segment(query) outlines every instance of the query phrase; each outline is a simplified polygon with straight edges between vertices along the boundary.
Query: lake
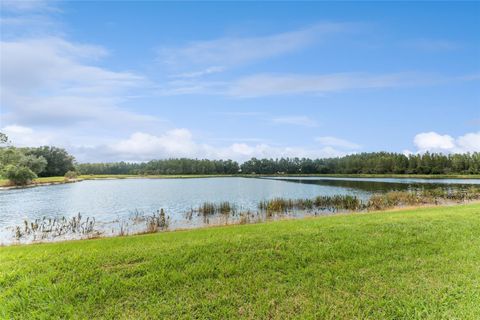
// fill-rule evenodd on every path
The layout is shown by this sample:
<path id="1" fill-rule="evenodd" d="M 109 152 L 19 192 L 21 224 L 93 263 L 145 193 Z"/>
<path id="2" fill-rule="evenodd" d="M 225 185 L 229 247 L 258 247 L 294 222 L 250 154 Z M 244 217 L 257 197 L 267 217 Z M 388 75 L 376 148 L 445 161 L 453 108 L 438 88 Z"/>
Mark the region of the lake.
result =
<path id="1" fill-rule="evenodd" d="M 472 184 L 479 185 L 480 179 L 408 179 L 296 177 L 251 178 L 235 177 L 218 178 L 162 179 L 132 179 L 88 180 L 76 183 L 20 189 L 0 190 L 0 243 L 7 244 L 13 242 L 14 227 L 24 225 L 24 220 L 32 221 L 36 219 L 70 218 L 79 214 L 96 219 L 96 228 L 106 235 L 115 235 L 119 228 L 125 228 L 128 234 L 137 231 L 139 227 L 132 223 L 133 217 L 151 215 L 162 207 L 169 217 L 169 229 L 190 228 L 211 224 L 227 223 L 219 217 L 208 222 L 194 214 L 187 215 L 205 202 L 219 203 L 225 201 L 235 204 L 237 212 L 256 212 L 259 201 L 280 197 L 295 199 L 300 198 L 313 198 L 319 195 L 353 195 L 366 199 L 374 193 L 396 190 L 412 190 L 426 188 L 466 188 Z M 81 236 L 71 235 L 73 239 Z"/>

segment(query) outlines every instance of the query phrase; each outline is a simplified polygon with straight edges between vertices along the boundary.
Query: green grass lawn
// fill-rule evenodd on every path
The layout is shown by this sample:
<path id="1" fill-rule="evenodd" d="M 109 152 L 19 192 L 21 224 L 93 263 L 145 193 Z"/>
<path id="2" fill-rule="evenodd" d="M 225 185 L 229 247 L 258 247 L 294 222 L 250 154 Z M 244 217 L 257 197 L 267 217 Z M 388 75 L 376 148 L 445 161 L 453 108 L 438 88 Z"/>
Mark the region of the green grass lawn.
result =
<path id="1" fill-rule="evenodd" d="M 95 319 L 179 319 L 225 319 L 236 318 L 259 319 L 273 318 L 328 319 L 480 319 L 480 204 L 392 212 L 344 215 L 237 226 L 222 227 L 115 238 L 8 247 L 0 247 L 0 318 L 11 319 Z"/>

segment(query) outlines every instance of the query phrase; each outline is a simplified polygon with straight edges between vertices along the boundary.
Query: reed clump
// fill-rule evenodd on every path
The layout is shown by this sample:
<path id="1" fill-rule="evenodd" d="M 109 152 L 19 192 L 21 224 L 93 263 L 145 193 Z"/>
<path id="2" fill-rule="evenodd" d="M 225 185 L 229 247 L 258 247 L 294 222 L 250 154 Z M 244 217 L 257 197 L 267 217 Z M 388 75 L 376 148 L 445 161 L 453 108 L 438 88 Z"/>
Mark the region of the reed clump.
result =
<path id="1" fill-rule="evenodd" d="M 313 209 L 334 211 L 341 210 L 358 210 L 363 208 L 363 202 L 357 197 L 348 195 L 344 196 L 340 195 L 334 196 L 319 196 L 314 199 L 299 199 L 293 200 L 289 199 L 277 198 L 270 200 L 261 201 L 258 205 L 259 210 L 267 212 L 267 216 L 276 213 L 287 213 L 292 210 L 311 210 Z"/>
<path id="2" fill-rule="evenodd" d="M 157 232 L 161 230 L 167 230 L 169 225 L 169 221 L 170 219 L 165 213 L 164 209 L 160 209 L 155 213 L 151 216 L 146 217 L 147 222 L 146 225 L 146 232 L 149 233 L 153 233 Z"/>
<path id="3" fill-rule="evenodd" d="M 84 220 L 82 215 L 78 213 L 79 214 L 68 219 L 66 217 L 56 218 L 46 218 L 45 216 L 41 219 L 36 219 L 33 221 L 24 220 L 24 225 L 15 227 L 15 238 L 19 240 L 24 237 L 31 236 L 35 239 L 39 238 L 44 239 L 48 237 L 54 238 L 68 234 L 76 234 L 87 235 L 95 233 L 95 226 L 96 222 L 95 218 L 88 217 Z"/>
<path id="4" fill-rule="evenodd" d="M 208 202 L 204 202 L 200 207 L 196 209 L 197 212 L 205 217 L 206 217 L 217 214 L 227 215 L 231 214 L 235 214 L 236 210 L 236 209 L 235 205 L 227 201 L 225 201 L 217 204 L 216 203 Z"/>
<path id="5" fill-rule="evenodd" d="M 298 201 L 302 201 L 300 200 L 295 200 L 279 198 L 275 198 L 273 199 L 260 202 L 258 206 L 259 209 L 267 212 L 267 215 L 270 215 L 272 213 L 278 213 L 282 212 L 285 213 L 297 207 L 298 203 Z"/>
<path id="6" fill-rule="evenodd" d="M 198 210 L 201 214 L 205 216 L 212 215 L 216 212 L 216 207 L 214 203 L 208 202 L 204 202 L 199 208 Z"/>
<path id="7" fill-rule="evenodd" d="M 334 211 L 343 210 L 359 210 L 364 208 L 364 204 L 358 197 L 349 195 L 336 195 L 332 196 L 319 196 L 314 199 L 314 206 L 322 210 Z"/>
<path id="8" fill-rule="evenodd" d="M 366 205 L 367 209 L 372 210 L 380 210 L 397 206 L 416 205 L 422 204 L 431 202 L 429 198 L 428 200 L 425 196 L 420 195 L 417 193 L 411 192 L 393 191 L 383 194 L 378 194 L 372 195 Z"/>

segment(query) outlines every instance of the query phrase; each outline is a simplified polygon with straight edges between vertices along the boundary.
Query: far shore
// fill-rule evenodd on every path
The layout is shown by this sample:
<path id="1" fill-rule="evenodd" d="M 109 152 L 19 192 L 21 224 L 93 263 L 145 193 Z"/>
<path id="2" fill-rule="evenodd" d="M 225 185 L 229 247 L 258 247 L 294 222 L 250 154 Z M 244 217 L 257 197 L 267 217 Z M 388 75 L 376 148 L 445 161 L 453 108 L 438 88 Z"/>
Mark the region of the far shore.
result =
<path id="1" fill-rule="evenodd" d="M 6 179 L 0 179 L 0 190 L 22 188 L 27 188 L 39 186 L 62 184 L 79 182 L 85 180 L 127 179 L 175 179 L 208 178 L 231 177 L 243 177 L 247 178 L 256 177 L 323 177 L 348 178 L 391 178 L 406 179 L 410 178 L 425 179 L 480 179 L 480 175 L 476 174 L 467 175 L 459 174 L 446 175 L 444 174 L 439 175 L 411 174 L 239 174 L 233 175 L 223 174 L 210 174 L 200 175 L 196 174 L 166 175 L 154 175 L 106 174 L 100 175 L 81 175 L 75 179 L 67 179 L 61 176 L 51 177 L 43 177 L 35 179 L 32 183 L 25 185 L 13 185 Z"/>

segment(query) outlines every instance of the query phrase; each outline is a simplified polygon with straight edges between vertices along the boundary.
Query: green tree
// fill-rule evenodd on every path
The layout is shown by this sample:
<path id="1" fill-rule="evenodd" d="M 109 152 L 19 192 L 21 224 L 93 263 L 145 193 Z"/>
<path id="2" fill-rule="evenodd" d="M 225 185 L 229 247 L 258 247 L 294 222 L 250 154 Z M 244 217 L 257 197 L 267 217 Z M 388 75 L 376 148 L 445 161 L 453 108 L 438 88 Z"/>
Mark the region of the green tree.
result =
<path id="1" fill-rule="evenodd" d="M 37 174 L 43 171 L 47 164 L 45 158 L 32 155 L 25 155 L 24 150 L 13 147 L 8 147 L 4 148 L 0 148 L 0 175 L 10 180 L 13 184 L 20 185 L 26 184 L 37 177 Z"/>
<path id="2" fill-rule="evenodd" d="M 66 172 L 64 177 L 67 179 L 77 179 L 78 177 L 78 173 L 75 171 L 70 171 Z"/>
<path id="3" fill-rule="evenodd" d="M 5 166 L 9 164 L 17 164 L 21 161 L 24 156 L 24 154 L 18 149 L 14 147 L 7 147 L 5 148 L 0 148 L 0 171 Z"/>
<path id="4" fill-rule="evenodd" d="M 4 167 L 2 174 L 13 183 L 16 185 L 24 185 L 30 183 L 33 179 L 37 178 L 37 175 L 30 169 L 28 167 L 10 164 Z"/>
<path id="5" fill-rule="evenodd" d="M 47 161 L 44 157 L 40 156 L 39 157 L 32 155 L 26 155 L 21 158 L 19 162 L 19 166 L 23 166 L 28 168 L 33 171 L 37 175 L 44 171 L 47 165 Z"/>
<path id="6" fill-rule="evenodd" d="M 0 133 L 0 145 L 7 144 L 9 141 L 8 136 L 5 134 L 1 132 Z"/>
<path id="7" fill-rule="evenodd" d="M 45 158 L 47 162 L 45 169 L 38 175 L 43 177 L 56 176 L 64 176 L 66 172 L 75 170 L 75 161 L 74 157 L 69 154 L 66 150 L 61 148 L 50 146 L 45 146 L 41 147 L 35 148 L 30 148 L 26 150 L 26 155 L 32 155 Z"/>

